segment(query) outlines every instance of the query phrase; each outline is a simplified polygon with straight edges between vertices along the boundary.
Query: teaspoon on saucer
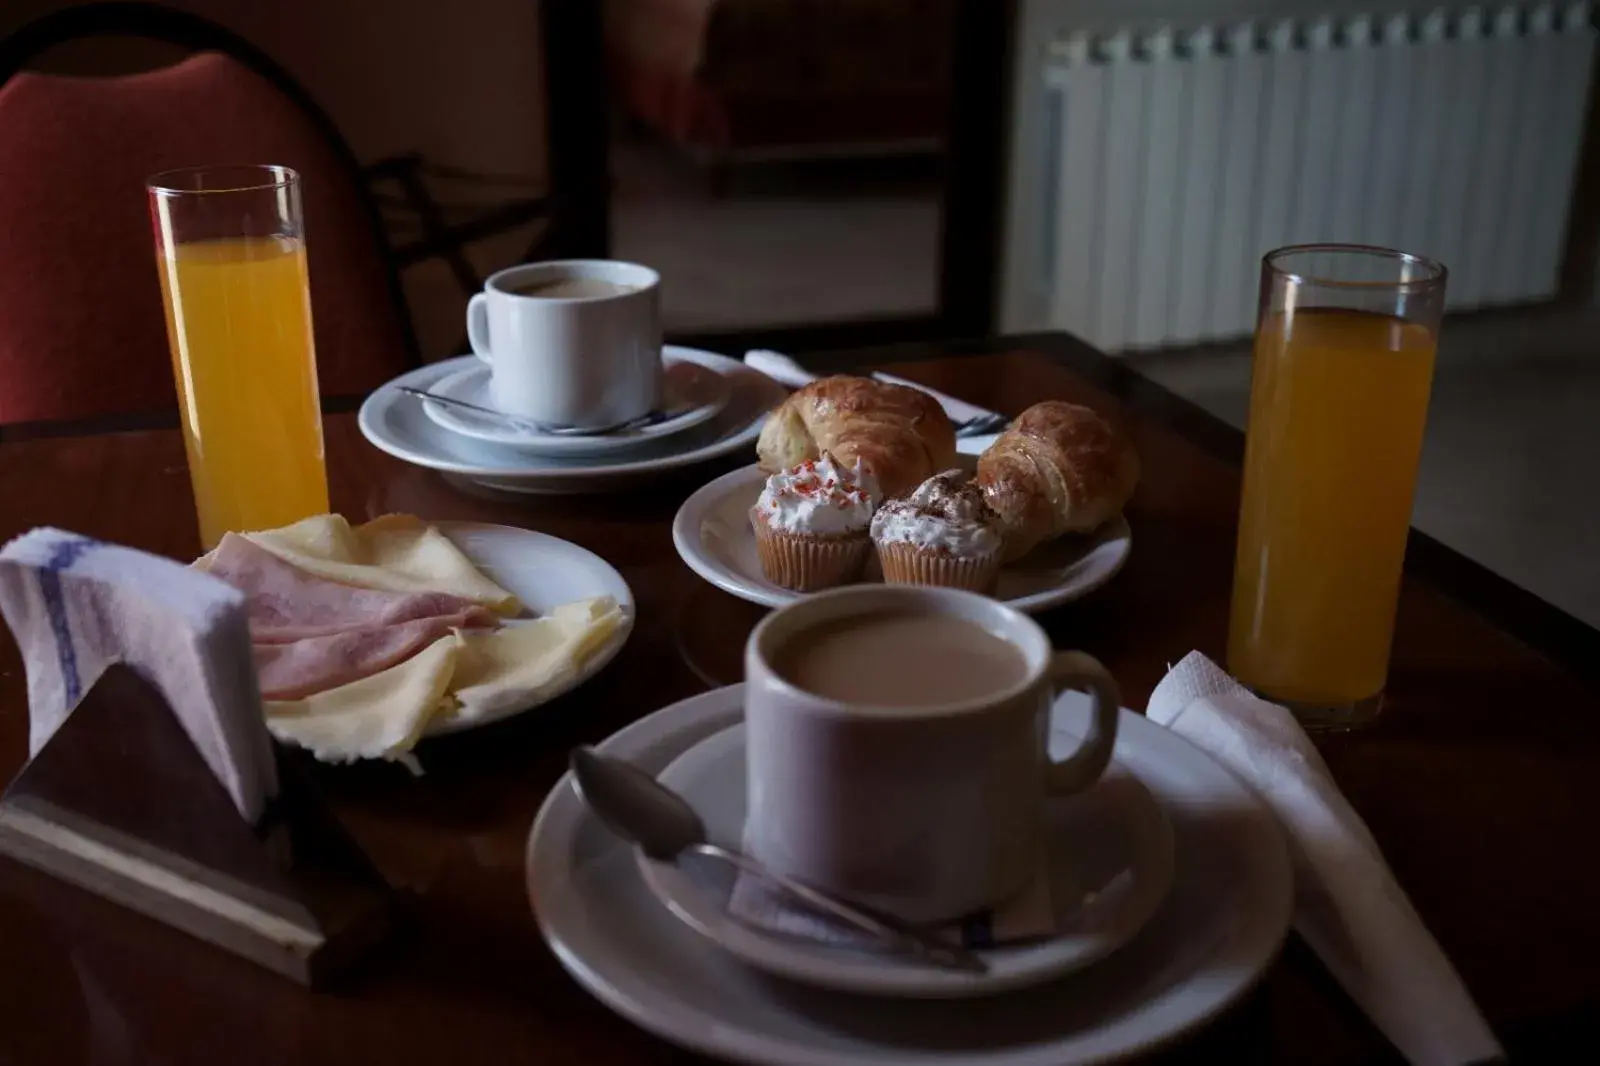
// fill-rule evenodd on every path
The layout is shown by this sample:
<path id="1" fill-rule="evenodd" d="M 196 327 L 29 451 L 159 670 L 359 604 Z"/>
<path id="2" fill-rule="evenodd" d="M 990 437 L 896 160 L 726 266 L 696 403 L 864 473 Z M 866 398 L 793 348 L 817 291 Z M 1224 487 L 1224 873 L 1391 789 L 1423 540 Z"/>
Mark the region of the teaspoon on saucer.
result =
<path id="1" fill-rule="evenodd" d="M 596 436 L 649 426 L 674 418 L 683 413 L 684 408 L 656 411 L 631 419 L 597 427 L 566 426 L 542 422 L 426 390 L 397 384 L 398 391 L 418 398 L 445 406 L 469 411 L 477 415 L 494 419 L 506 425 L 527 431 L 558 436 Z"/>
<path id="2" fill-rule="evenodd" d="M 708 842 L 703 820 L 683 798 L 629 762 L 602 755 L 590 748 L 580 746 L 571 752 L 570 763 L 579 795 L 604 825 L 658 861 L 673 862 L 682 854 L 690 852 L 721 861 L 766 880 L 811 908 L 830 915 L 874 937 L 889 948 L 941 967 L 986 974 L 989 966 L 975 954 L 936 935 L 860 908 L 771 870 L 744 853 Z"/>

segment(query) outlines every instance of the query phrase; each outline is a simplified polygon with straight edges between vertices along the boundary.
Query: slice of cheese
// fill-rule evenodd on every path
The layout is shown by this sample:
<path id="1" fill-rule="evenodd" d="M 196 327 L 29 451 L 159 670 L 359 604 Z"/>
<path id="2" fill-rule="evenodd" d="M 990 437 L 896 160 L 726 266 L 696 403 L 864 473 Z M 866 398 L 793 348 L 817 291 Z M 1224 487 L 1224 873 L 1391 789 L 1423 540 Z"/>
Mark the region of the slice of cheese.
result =
<path id="1" fill-rule="evenodd" d="M 528 706 L 568 683 L 595 651 L 605 644 L 625 619 L 624 613 L 610 596 L 563 604 L 544 617 L 526 623 L 510 625 L 489 633 L 463 633 L 464 648 L 451 689 L 452 702 L 445 713 L 467 721 Z"/>
<path id="2" fill-rule="evenodd" d="M 429 645 L 410 659 L 368 677 L 295 701 L 266 701 L 268 729 L 281 740 L 304 747 L 324 761 L 342 762 L 379 757 L 413 764 L 408 753 L 437 715 L 469 721 L 535 704 L 569 682 L 627 618 L 610 596 L 562 604 L 544 617 L 490 631 L 459 630 Z"/>
<path id="3" fill-rule="evenodd" d="M 316 515 L 280 529 L 243 534 L 251 541 L 306 572 L 340 583 L 390 591 L 447 593 L 479 603 L 507 616 L 520 611 L 518 599 L 482 574 L 442 532 L 413 515 L 387 515 L 353 528 L 340 514 Z M 206 558 L 196 564 L 206 569 Z"/>
<path id="4" fill-rule="evenodd" d="M 266 701 L 264 705 L 269 731 L 278 739 L 310 750 L 319 759 L 331 762 L 346 762 L 370 757 L 403 761 L 437 711 L 454 677 L 463 637 L 455 632 L 434 642 L 408 660 L 370 676 L 296 701 Z"/>

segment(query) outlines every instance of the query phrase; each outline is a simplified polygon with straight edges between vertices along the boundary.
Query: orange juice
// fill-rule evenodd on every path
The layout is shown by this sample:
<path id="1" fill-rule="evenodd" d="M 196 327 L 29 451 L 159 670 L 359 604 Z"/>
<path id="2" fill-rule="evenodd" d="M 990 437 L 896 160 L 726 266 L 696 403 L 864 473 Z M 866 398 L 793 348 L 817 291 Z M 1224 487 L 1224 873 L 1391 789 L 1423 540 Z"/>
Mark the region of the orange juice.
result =
<path id="1" fill-rule="evenodd" d="M 170 246 L 158 262 L 189 465 L 203 542 L 209 549 L 227 532 L 271 528 L 329 510 L 304 246 L 302 241 L 282 236 L 194 241 Z"/>
<path id="2" fill-rule="evenodd" d="M 1228 654 L 1231 671 L 1244 683 L 1278 700 L 1328 707 L 1352 706 L 1380 695 L 1386 677 L 1398 593 L 1435 357 L 1435 337 L 1427 327 L 1384 314 L 1316 308 L 1264 316 L 1257 334 Z"/>

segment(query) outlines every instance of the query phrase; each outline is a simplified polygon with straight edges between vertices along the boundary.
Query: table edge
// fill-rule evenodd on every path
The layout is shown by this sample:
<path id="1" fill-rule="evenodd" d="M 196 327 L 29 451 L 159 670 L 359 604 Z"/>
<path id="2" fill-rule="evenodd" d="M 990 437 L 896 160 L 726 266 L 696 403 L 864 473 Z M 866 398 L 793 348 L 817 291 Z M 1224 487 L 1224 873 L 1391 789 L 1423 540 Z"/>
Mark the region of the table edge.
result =
<path id="1" fill-rule="evenodd" d="M 944 342 L 933 355 L 927 342 L 875 348 L 808 353 L 801 358 L 814 371 L 841 371 L 863 365 L 1031 351 L 1044 356 L 1112 395 L 1136 414 L 1153 419 L 1212 456 L 1236 468 L 1243 466 L 1244 432 L 1073 335 L 1063 332 L 1037 332 Z M 1413 526 L 1409 533 L 1404 570 L 1475 613 L 1563 669 L 1590 682 L 1600 681 L 1600 630 Z"/>
<path id="2" fill-rule="evenodd" d="M 1219 460 L 1237 468 L 1243 463 L 1244 432 L 1067 332 L 1047 331 L 968 339 L 916 340 L 885 346 L 804 352 L 801 360 L 817 372 L 842 372 L 861 366 L 1030 351 L 1047 358 L 1117 398 L 1120 403 L 1141 416 L 1151 418 Z M 1563 669 L 1591 683 L 1600 682 L 1600 630 L 1413 526 L 1409 533 L 1405 565 L 1407 575 L 1421 580 Z M 9 444 L 38 439 L 177 427 L 175 412 L 67 423 L 13 424 L 0 428 L 0 439 Z M 323 404 L 325 416 L 353 412 L 359 398 L 329 397 Z"/>

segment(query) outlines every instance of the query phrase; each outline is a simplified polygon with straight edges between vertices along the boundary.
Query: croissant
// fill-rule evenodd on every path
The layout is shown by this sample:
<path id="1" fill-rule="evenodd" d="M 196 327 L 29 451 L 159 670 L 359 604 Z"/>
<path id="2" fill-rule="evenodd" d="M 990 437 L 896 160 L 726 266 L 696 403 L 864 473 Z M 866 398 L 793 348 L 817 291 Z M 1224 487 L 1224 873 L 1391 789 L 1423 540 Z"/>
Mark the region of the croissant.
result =
<path id="1" fill-rule="evenodd" d="M 954 465 L 956 446 L 953 426 L 936 400 L 921 390 L 859 377 L 837 376 L 815 380 L 791 396 L 770 415 L 759 437 L 757 449 L 761 470 L 771 474 L 828 453 L 849 466 L 858 460 L 875 476 L 885 497 L 898 497 L 911 491 L 931 475 Z"/>
<path id="2" fill-rule="evenodd" d="M 1014 560 L 1045 541 L 1070 532 L 1089 532 L 1118 514 L 1131 497 L 1139 477 L 1139 460 L 1130 443 L 1092 409 L 1062 401 L 1045 401 L 1026 409 L 979 457 L 976 477 L 991 508 L 998 514 L 1005 541 L 1003 559 Z"/>

